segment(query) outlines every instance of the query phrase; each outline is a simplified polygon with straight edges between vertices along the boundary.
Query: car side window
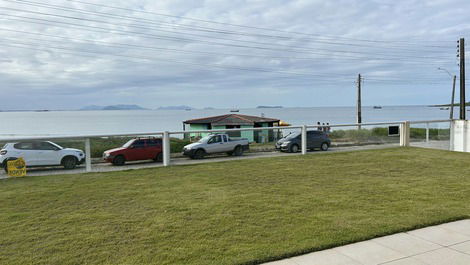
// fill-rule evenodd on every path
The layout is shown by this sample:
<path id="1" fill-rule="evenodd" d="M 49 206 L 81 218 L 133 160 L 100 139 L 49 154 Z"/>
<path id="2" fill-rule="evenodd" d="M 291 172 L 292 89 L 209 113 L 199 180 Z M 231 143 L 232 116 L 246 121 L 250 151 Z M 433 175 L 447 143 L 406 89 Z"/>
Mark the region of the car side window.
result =
<path id="1" fill-rule="evenodd" d="M 217 136 L 213 136 L 208 142 L 208 144 L 217 143 L 223 142 L 222 141 L 221 135 L 215 135 Z"/>
<path id="2" fill-rule="evenodd" d="M 160 146 L 161 144 L 161 140 L 159 139 L 151 139 L 147 140 L 148 147 L 149 146 Z"/>
<path id="3" fill-rule="evenodd" d="M 137 140 L 131 145 L 135 148 L 141 148 L 145 147 L 145 140 Z"/>
<path id="4" fill-rule="evenodd" d="M 16 143 L 14 146 L 15 149 L 26 150 L 33 150 L 33 143 L 31 142 L 19 142 L 21 143 Z"/>
<path id="5" fill-rule="evenodd" d="M 208 142 L 206 143 L 211 144 L 215 142 L 215 138 L 217 137 L 211 137 L 208 141 Z"/>
<path id="6" fill-rule="evenodd" d="M 57 150 L 58 148 L 51 144 L 47 142 L 38 142 L 34 144 L 34 149 L 37 150 Z"/>
<path id="7" fill-rule="evenodd" d="M 223 142 L 228 142 L 227 137 L 226 135 L 221 136 L 223 137 Z"/>

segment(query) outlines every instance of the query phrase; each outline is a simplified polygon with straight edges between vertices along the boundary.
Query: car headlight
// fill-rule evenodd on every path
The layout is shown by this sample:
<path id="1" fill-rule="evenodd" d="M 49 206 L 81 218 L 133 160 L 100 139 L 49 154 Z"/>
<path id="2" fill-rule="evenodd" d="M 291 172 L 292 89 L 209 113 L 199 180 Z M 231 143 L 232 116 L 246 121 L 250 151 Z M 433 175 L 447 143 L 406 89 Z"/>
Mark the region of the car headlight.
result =
<path id="1" fill-rule="evenodd" d="M 108 158 L 110 155 L 110 153 L 104 153 L 103 157 L 104 156 L 106 158 Z"/>
<path id="2" fill-rule="evenodd" d="M 285 141 L 287 142 L 284 142 L 280 145 L 282 146 L 286 146 L 290 144 L 290 141 Z"/>

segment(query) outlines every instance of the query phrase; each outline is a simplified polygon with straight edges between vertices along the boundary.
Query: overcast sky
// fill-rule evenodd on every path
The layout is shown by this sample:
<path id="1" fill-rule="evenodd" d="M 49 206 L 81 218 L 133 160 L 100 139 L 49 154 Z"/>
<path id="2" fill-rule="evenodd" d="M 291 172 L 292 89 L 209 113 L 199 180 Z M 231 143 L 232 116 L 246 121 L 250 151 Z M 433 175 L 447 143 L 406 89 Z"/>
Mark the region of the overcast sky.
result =
<path id="1" fill-rule="evenodd" d="M 145 0 L 86 0 L 80 1 L 0 0 L 0 39 L 3 44 L 0 49 L 0 93 L 2 100 L 0 109 L 76 109 L 86 105 L 137 104 L 147 108 L 172 105 L 187 105 L 195 107 L 253 107 L 259 105 L 308 106 L 354 106 L 357 74 L 363 74 L 363 105 L 396 105 L 448 103 L 451 92 L 451 79 L 445 71 L 438 71 L 439 66 L 454 74 L 458 72 L 456 53 L 458 38 L 467 36 L 470 29 L 470 20 L 466 11 L 470 10 L 470 1 L 419 0 L 269 0 L 192 1 L 174 0 L 155 1 Z"/>

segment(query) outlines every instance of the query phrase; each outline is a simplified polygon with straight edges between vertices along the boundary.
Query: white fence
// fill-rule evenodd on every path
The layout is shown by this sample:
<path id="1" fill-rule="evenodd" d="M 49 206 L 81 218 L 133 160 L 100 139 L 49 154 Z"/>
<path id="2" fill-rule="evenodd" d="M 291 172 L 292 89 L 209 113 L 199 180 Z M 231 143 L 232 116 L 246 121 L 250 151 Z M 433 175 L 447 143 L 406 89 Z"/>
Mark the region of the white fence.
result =
<path id="1" fill-rule="evenodd" d="M 373 126 L 382 126 L 381 128 L 387 127 L 392 125 L 400 127 L 399 146 L 410 146 L 411 141 L 410 137 L 411 125 L 422 124 L 425 129 L 426 141 L 429 142 L 430 134 L 430 130 L 433 124 L 444 123 L 449 123 L 449 129 L 451 120 L 430 120 L 428 121 L 410 121 L 382 122 L 370 123 L 352 124 L 320 125 L 322 126 L 313 125 L 290 126 L 282 127 L 269 127 L 251 128 L 229 129 L 205 130 L 176 131 L 172 132 L 167 131 L 161 132 L 136 133 L 120 134 L 92 135 L 75 135 L 55 137 L 46 136 L 42 137 L 13 137 L 0 139 L 0 142 L 8 142 L 30 140 L 77 140 L 84 141 L 85 149 L 85 156 L 86 172 L 92 171 L 91 154 L 92 149 L 90 138 L 132 137 L 139 136 L 153 136 L 162 137 L 163 149 L 163 165 L 168 167 L 171 163 L 170 148 L 170 138 L 175 135 L 181 135 L 199 133 L 223 133 L 249 131 L 260 131 L 271 130 L 275 131 L 284 130 L 300 130 L 301 134 L 301 155 L 307 154 L 307 129 L 321 129 L 327 127 L 334 133 L 344 128 L 352 128 L 359 131 L 364 130 Z"/>

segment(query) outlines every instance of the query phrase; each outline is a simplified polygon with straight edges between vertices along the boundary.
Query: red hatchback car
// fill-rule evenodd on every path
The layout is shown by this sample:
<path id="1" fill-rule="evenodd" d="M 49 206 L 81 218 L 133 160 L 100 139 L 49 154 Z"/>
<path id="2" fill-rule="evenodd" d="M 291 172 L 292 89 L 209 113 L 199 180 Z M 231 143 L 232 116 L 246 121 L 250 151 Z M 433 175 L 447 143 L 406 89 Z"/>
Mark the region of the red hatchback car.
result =
<path id="1" fill-rule="evenodd" d="M 121 147 L 105 151 L 103 154 L 103 159 L 107 162 L 109 162 L 115 165 L 124 165 L 126 161 L 130 161 L 147 160 L 153 159 L 154 161 L 161 162 L 163 157 L 162 152 L 162 140 L 158 138 L 139 138 L 130 140 L 125 144 Z"/>

